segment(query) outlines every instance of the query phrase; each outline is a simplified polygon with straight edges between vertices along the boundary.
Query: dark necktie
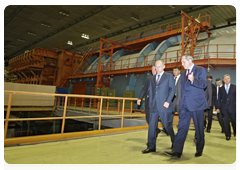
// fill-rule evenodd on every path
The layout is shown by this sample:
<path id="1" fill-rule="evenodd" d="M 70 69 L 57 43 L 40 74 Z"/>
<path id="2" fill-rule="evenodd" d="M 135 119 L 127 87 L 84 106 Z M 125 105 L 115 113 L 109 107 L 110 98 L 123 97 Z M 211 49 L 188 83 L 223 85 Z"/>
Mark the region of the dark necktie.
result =
<path id="1" fill-rule="evenodd" d="M 174 77 L 175 82 L 175 86 L 176 84 L 177 77 Z"/>
<path id="2" fill-rule="evenodd" d="M 156 82 L 156 84 L 158 84 L 160 79 L 160 75 L 159 74 Z"/>
<path id="3" fill-rule="evenodd" d="M 186 76 L 186 82 L 188 79 L 189 74 L 190 76 L 189 70 L 190 70 L 189 68 Z"/>

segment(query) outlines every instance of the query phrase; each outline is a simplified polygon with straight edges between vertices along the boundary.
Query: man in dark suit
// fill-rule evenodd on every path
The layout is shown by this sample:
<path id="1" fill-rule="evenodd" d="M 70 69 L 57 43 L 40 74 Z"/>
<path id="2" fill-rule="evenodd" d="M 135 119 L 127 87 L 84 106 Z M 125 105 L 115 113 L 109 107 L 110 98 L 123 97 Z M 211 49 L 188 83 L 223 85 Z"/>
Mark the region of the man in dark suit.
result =
<path id="1" fill-rule="evenodd" d="M 141 101 L 145 96 L 145 108 L 146 120 L 149 125 L 149 108 L 148 104 L 149 100 L 149 92 L 150 78 L 152 77 L 148 77 L 146 80 L 145 84 L 142 89 L 139 96 L 137 103 L 139 106 Z M 156 70 L 155 66 L 152 66 L 152 75 L 154 76 L 156 74 Z"/>
<path id="2" fill-rule="evenodd" d="M 236 136 L 236 85 L 230 84 L 231 78 L 229 74 L 227 74 L 223 76 L 223 80 L 225 84 L 224 86 L 223 86 L 219 89 L 218 98 L 217 113 L 223 113 L 224 118 L 225 132 L 226 140 L 230 140 L 231 136 L 231 130 L 230 126 L 229 119 L 230 118 L 232 124 L 233 132 L 234 136 Z"/>
<path id="3" fill-rule="evenodd" d="M 204 111 L 204 130 L 206 127 L 206 123 L 207 125 L 206 119 L 206 115 L 209 111 L 210 108 L 212 104 L 212 84 L 210 80 L 207 80 L 207 86 L 204 90 L 205 96 L 208 104 L 208 108 Z"/>
<path id="4" fill-rule="evenodd" d="M 209 75 L 207 77 L 207 81 L 208 79 L 211 83 L 212 87 L 212 92 L 211 96 L 212 96 L 210 99 L 210 103 L 208 111 L 208 122 L 206 132 L 210 133 L 211 128 L 212 124 L 213 110 L 214 101 L 216 100 L 216 88 L 214 84 L 212 84 L 212 77 L 213 76 Z"/>
<path id="5" fill-rule="evenodd" d="M 216 84 L 216 96 L 214 104 L 216 110 L 218 103 L 218 96 L 219 90 L 222 86 L 222 80 L 219 78 L 218 78 L 215 80 Z M 220 111 L 220 113 L 217 113 L 218 120 L 221 128 L 221 133 L 225 133 L 225 128 L 223 120 L 223 115 Z M 220 107 L 219 105 L 218 109 Z"/>
<path id="6" fill-rule="evenodd" d="M 172 150 L 171 152 L 165 152 L 166 155 L 179 158 L 181 157 L 183 148 L 188 132 L 191 119 L 192 117 L 194 123 L 197 139 L 197 141 L 195 157 L 201 157 L 205 142 L 204 137 L 204 110 L 208 108 L 206 98 L 204 93 L 204 89 L 205 89 L 207 85 L 206 76 L 206 71 L 203 67 L 197 66 L 193 63 L 193 58 L 189 55 L 184 55 L 182 58 L 182 64 L 185 69 L 181 74 L 181 88 L 182 94 L 180 106 L 179 120 L 178 131 L 176 135 Z"/>
<path id="7" fill-rule="evenodd" d="M 175 93 L 174 97 L 172 101 L 173 109 L 173 115 L 176 111 L 177 112 L 179 113 L 180 109 L 181 93 L 181 74 L 180 76 L 181 70 L 179 66 L 175 66 L 173 69 L 173 73 L 175 82 L 176 90 L 175 88 Z"/>
<path id="8" fill-rule="evenodd" d="M 158 123 L 158 118 L 160 117 L 162 123 L 169 135 L 170 135 L 172 143 L 174 142 L 175 136 L 172 125 L 172 99 L 175 93 L 175 87 L 173 75 L 169 73 L 164 72 L 165 65 L 163 61 L 158 59 L 155 63 L 157 74 L 152 77 L 151 77 L 149 89 L 149 117 L 148 138 L 147 149 L 143 150 L 142 153 L 156 152 L 156 130 Z"/>

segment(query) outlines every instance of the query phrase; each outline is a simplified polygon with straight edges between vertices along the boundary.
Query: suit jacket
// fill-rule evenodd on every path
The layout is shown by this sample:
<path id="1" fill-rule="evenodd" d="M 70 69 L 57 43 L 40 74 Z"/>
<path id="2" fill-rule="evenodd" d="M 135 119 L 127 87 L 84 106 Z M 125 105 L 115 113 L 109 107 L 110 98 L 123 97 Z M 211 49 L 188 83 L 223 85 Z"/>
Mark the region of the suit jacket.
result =
<path id="1" fill-rule="evenodd" d="M 209 79 L 208 81 L 207 79 L 207 86 L 204 90 L 205 95 L 208 105 L 208 110 L 212 104 L 212 84 Z"/>
<path id="2" fill-rule="evenodd" d="M 181 94 L 181 76 L 180 76 L 176 84 L 175 94 L 173 99 L 172 102 L 173 108 L 173 112 L 178 112 L 179 114 L 180 108 Z"/>
<path id="3" fill-rule="evenodd" d="M 149 102 L 148 104 L 149 98 L 149 88 L 151 77 L 148 77 L 146 80 L 145 84 L 142 89 L 140 93 L 139 98 L 140 99 L 142 100 L 144 96 L 145 98 L 145 111 L 147 115 L 149 112 L 149 105 L 148 107 Z"/>
<path id="4" fill-rule="evenodd" d="M 216 99 L 216 95 L 217 91 L 216 90 L 216 86 L 215 85 L 211 83 L 212 87 L 212 95 L 211 106 L 213 106 Z"/>
<path id="5" fill-rule="evenodd" d="M 221 88 L 219 88 L 218 98 L 218 102 L 217 109 L 220 109 L 220 112 L 224 114 L 228 111 L 231 113 L 236 113 L 236 85 L 230 84 L 228 95 L 226 92 L 224 84 Z"/>
<path id="6" fill-rule="evenodd" d="M 156 110 L 159 112 L 163 112 L 164 113 L 168 112 L 172 112 L 172 100 L 175 93 L 175 84 L 174 79 L 172 74 L 164 72 L 162 75 L 158 84 L 156 84 L 156 75 L 155 75 L 152 77 L 151 78 L 149 90 L 149 106 L 150 112 Z M 166 102 L 167 102 L 170 104 L 168 108 L 167 109 L 162 105 Z"/>
<path id="7" fill-rule="evenodd" d="M 208 108 L 208 106 L 204 92 L 204 88 L 205 89 L 207 85 L 206 76 L 206 70 L 202 67 L 194 65 L 194 66 L 190 74 L 193 72 L 194 78 L 194 80 L 192 84 L 188 79 L 186 82 L 186 70 L 181 73 L 181 82 L 182 96 L 180 105 L 180 109 L 182 106 L 185 100 L 188 110 L 192 112 L 193 111 L 204 110 Z"/>
<path id="8" fill-rule="evenodd" d="M 219 95 L 219 91 L 218 92 L 217 94 L 217 86 L 215 86 L 216 90 L 216 96 L 214 101 L 215 109 L 219 108 L 218 105 L 218 100 L 217 96 Z M 221 87 L 219 87 L 219 90 L 220 90 Z M 222 86 L 223 86 L 223 85 L 222 84 Z"/>

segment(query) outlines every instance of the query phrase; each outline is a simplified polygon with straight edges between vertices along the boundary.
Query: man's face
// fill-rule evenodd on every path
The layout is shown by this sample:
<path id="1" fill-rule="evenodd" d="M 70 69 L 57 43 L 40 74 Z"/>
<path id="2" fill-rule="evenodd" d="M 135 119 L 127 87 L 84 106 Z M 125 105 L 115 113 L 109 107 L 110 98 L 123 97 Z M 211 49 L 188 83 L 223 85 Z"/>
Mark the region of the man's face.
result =
<path id="1" fill-rule="evenodd" d="M 216 80 L 216 85 L 219 86 L 221 86 L 222 82 L 221 84 L 221 80 L 217 81 Z"/>
<path id="2" fill-rule="evenodd" d="M 154 66 L 152 66 L 152 74 L 155 75 L 156 73 L 156 67 Z"/>
<path id="3" fill-rule="evenodd" d="M 193 62 L 189 59 L 188 61 L 185 56 L 184 58 L 183 56 L 181 63 L 182 61 L 182 67 L 183 65 L 184 69 L 189 69 L 191 67 L 192 63 Z"/>
<path id="4" fill-rule="evenodd" d="M 206 78 L 211 82 L 212 84 L 212 79 L 211 78 Z"/>
<path id="5" fill-rule="evenodd" d="M 223 80 L 226 85 L 228 85 L 229 84 L 231 79 L 230 78 L 229 76 L 225 76 Z"/>
<path id="6" fill-rule="evenodd" d="M 177 69 L 173 69 L 173 74 L 176 78 L 180 73 L 180 70 Z"/>
<path id="7" fill-rule="evenodd" d="M 165 67 L 165 65 L 162 65 L 164 64 L 160 61 L 155 63 L 156 72 L 159 74 L 161 74 L 163 71 Z"/>

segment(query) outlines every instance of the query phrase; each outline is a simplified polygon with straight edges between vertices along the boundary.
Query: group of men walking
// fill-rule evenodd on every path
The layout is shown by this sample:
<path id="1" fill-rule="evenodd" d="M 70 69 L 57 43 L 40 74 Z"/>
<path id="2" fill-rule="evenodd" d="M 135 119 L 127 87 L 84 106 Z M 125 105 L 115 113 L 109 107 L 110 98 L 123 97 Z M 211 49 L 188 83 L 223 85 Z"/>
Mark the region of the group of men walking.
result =
<path id="1" fill-rule="evenodd" d="M 195 158 L 203 155 L 202 154 L 205 142 L 204 137 L 205 117 L 205 113 L 208 112 L 208 123 L 206 131 L 210 133 L 213 111 L 214 106 L 217 110 L 217 115 L 223 132 L 225 132 L 226 140 L 230 140 L 231 134 L 231 130 L 229 122 L 230 118 L 234 132 L 234 137 L 236 134 L 236 86 L 230 83 L 230 75 L 224 75 L 223 79 L 226 86 L 220 86 L 221 79 L 216 80 L 217 88 L 211 83 L 212 77 L 206 75 L 206 70 L 202 67 L 195 65 L 193 61 L 193 57 L 189 55 L 183 55 L 181 62 L 185 70 L 181 73 L 180 67 L 173 67 L 173 75 L 164 71 L 165 65 L 163 60 L 157 60 L 152 68 L 153 76 L 148 78 L 139 96 L 137 103 L 139 105 L 141 104 L 141 100 L 145 97 L 145 103 L 146 119 L 149 125 L 148 130 L 148 137 L 147 148 L 141 152 L 145 154 L 156 151 L 156 139 L 160 131 L 158 128 L 158 119 L 160 118 L 164 128 L 169 135 L 172 143 L 171 147 L 172 151 L 165 151 L 166 155 L 179 158 L 181 157 L 185 141 L 187 136 L 191 119 L 192 117 L 195 128 L 196 148 Z M 178 112 L 179 116 L 178 131 L 176 135 L 175 134 L 172 127 L 173 117 L 175 112 Z M 228 91 L 225 90 L 227 87 Z"/>

